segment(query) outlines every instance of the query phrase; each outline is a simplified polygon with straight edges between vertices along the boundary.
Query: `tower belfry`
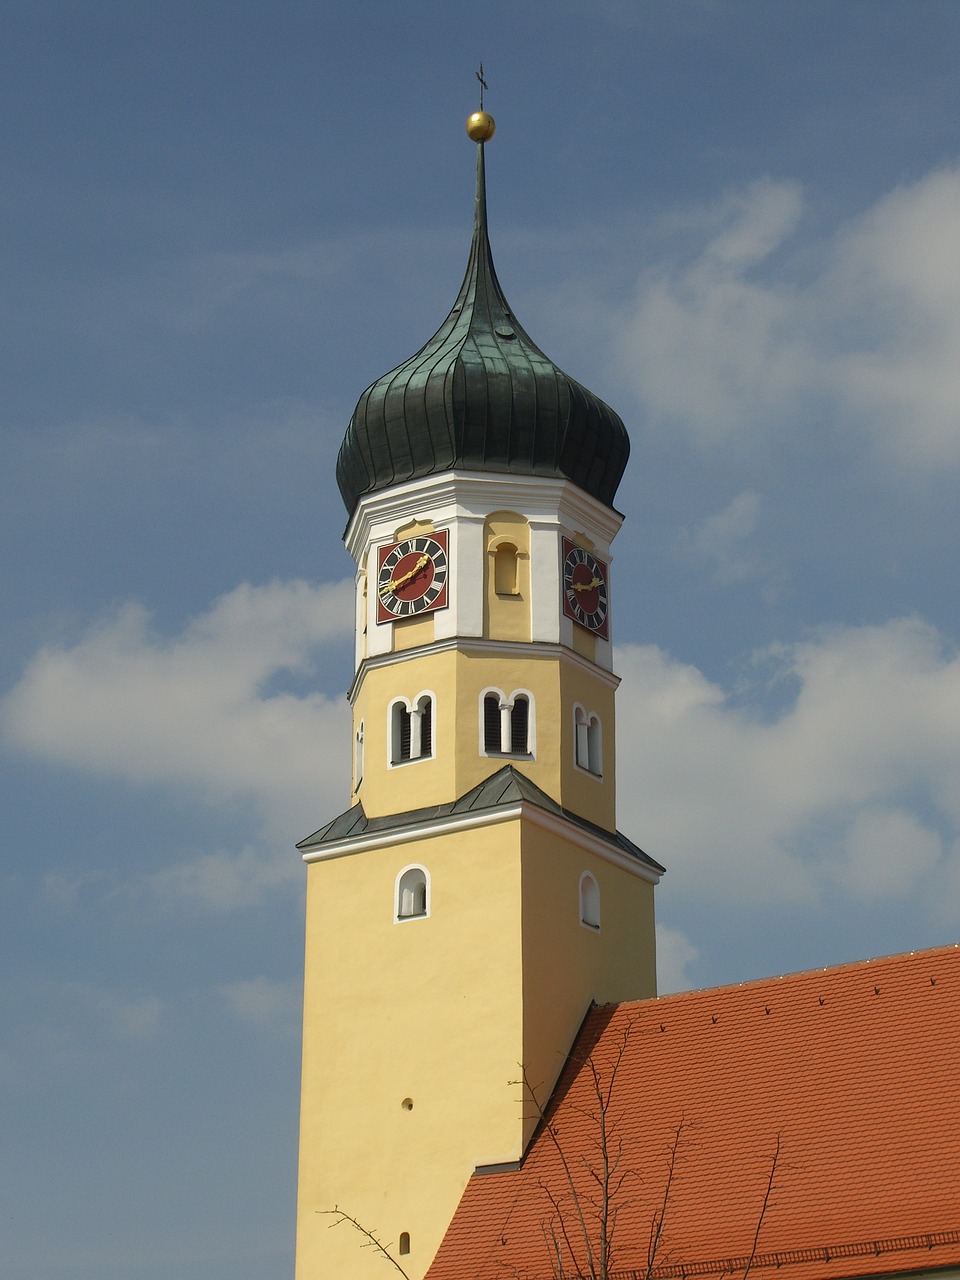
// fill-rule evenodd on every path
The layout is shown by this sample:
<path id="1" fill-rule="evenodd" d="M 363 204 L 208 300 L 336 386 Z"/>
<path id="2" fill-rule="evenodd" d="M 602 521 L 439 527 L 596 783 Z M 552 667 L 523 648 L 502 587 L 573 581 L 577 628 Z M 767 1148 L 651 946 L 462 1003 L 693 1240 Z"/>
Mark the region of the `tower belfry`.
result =
<path id="1" fill-rule="evenodd" d="M 484 145 L 493 135 L 493 118 L 481 110 L 467 122 L 478 151 L 474 232 L 465 276 L 455 303 L 435 335 L 411 358 L 373 383 L 361 396 L 341 446 L 336 475 L 350 517 L 344 540 L 357 565 L 356 670 L 349 695 L 353 713 L 352 806 L 299 845 L 308 868 L 297 1278 L 377 1276 L 384 1263 L 347 1222 L 330 1231 L 335 1206 L 388 1246 L 412 1280 L 424 1275 L 474 1168 L 518 1161 L 533 1130 L 533 1118 L 513 1082 L 521 1071 L 546 1097 L 589 1004 L 655 995 L 653 887 L 663 869 L 616 829 L 610 546 L 622 520 L 612 504 L 630 449 L 619 415 L 552 363 L 517 322 L 496 276 L 487 231 Z"/>

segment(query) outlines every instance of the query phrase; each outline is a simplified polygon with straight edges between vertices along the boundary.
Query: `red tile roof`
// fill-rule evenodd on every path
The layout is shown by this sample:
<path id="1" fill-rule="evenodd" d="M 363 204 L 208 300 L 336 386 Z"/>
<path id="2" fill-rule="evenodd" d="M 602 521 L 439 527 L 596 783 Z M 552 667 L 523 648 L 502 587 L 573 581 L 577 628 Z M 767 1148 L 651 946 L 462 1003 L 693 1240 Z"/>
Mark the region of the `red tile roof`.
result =
<path id="1" fill-rule="evenodd" d="M 952 946 L 740 985 L 597 1008 L 588 1016 L 541 1126 L 519 1168 L 473 1176 L 428 1275 L 428 1280 L 538 1280 L 590 1273 L 584 1237 L 598 1257 L 602 1155 L 618 1162 L 613 1177 L 610 1275 L 653 1280 L 735 1273 L 767 1280 L 827 1280 L 831 1277 L 877 1275 L 960 1264 L 960 947 Z M 563 1271 L 550 1258 L 557 1248 L 563 1254 Z"/>

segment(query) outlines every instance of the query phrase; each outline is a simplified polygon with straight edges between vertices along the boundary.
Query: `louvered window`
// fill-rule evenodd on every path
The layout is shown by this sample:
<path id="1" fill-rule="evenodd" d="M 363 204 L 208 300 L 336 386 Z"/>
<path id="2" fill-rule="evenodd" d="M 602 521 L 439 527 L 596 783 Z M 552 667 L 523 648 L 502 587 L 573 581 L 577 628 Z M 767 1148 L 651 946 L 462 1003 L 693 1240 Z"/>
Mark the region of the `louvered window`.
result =
<path id="1" fill-rule="evenodd" d="M 529 750 L 528 742 L 529 716 L 529 704 L 527 698 L 518 696 L 515 701 L 510 714 L 510 750 L 512 754 L 527 754 Z"/>
<path id="2" fill-rule="evenodd" d="M 599 716 L 595 713 L 588 713 L 578 706 L 575 713 L 575 757 L 577 765 L 599 777 L 602 776 L 602 731 Z"/>
<path id="3" fill-rule="evenodd" d="M 399 703 L 396 708 L 397 729 L 394 758 L 398 761 L 408 761 L 411 757 L 411 716 L 409 711 Z"/>
<path id="4" fill-rule="evenodd" d="M 501 721 L 500 700 L 496 695 L 488 694 L 484 698 L 483 707 L 484 750 L 489 753 L 496 753 L 501 751 Z"/>
<path id="5" fill-rule="evenodd" d="M 432 742 L 432 700 L 424 697 L 418 705 L 420 716 L 420 744 L 419 757 L 431 757 L 433 753 Z"/>
<path id="6" fill-rule="evenodd" d="M 412 711 L 400 700 L 392 704 L 390 723 L 390 762 L 395 765 L 413 760 L 428 758 L 433 755 L 433 718 L 432 699 L 425 694 L 417 702 Z"/>

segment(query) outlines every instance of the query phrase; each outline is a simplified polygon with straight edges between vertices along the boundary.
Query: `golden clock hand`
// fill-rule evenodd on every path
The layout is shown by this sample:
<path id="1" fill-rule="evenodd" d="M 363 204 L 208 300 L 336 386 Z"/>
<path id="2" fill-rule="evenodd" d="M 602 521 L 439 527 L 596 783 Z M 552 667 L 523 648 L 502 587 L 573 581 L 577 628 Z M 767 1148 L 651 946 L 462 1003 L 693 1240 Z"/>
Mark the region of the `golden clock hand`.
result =
<path id="1" fill-rule="evenodd" d="M 592 590 L 602 585 L 601 581 L 598 577 L 594 576 L 590 582 L 584 583 L 574 581 L 571 584 L 574 590 L 580 592 Z"/>
<path id="2" fill-rule="evenodd" d="M 380 595 L 391 593 L 417 575 L 427 564 L 430 558 L 427 554 L 423 554 L 412 569 L 400 577 L 392 580 L 379 589 Z"/>
<path id="3" fill-rule="evenodd" d="M 381 595 L 393 592 L 400 586 L 407 582 L 418 570 L 416 566 L 413 570 L 397 579 L 392 579 L 378 590 Z"/>

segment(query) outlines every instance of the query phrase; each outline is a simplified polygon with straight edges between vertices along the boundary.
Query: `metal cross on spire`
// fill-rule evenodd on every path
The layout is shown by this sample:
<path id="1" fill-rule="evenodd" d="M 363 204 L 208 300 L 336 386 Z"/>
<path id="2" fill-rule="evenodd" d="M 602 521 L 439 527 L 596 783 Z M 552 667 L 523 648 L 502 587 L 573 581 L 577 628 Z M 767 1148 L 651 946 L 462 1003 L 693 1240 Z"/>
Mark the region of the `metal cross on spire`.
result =
<path id="1" fill-rule="evenodd" d="M 483 66 L 481 61 L 478 71 L 475 74 L 480 86 L 480 101 L 479 106 L 481 111 L 483 111 L 483 98 L 484 90 L 489 88 L 484 78 Z"/>

